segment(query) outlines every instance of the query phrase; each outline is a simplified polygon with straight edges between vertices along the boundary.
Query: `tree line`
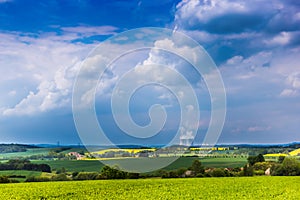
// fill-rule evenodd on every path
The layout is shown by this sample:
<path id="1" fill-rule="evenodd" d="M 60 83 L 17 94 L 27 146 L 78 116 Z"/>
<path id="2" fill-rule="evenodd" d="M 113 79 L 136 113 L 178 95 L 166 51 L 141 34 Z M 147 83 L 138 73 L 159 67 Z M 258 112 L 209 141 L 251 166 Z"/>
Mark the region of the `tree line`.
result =
<path id="1" fill-rule="evenodd" d="M 32 163 L 28 160 L 24 159 L 26 160 L 10 160 L 6 163 L 0 163 L 0 170 L 21 170 L 38 171 L 51 173 L 51 167 L 47 164 L 36 164 Z"/>

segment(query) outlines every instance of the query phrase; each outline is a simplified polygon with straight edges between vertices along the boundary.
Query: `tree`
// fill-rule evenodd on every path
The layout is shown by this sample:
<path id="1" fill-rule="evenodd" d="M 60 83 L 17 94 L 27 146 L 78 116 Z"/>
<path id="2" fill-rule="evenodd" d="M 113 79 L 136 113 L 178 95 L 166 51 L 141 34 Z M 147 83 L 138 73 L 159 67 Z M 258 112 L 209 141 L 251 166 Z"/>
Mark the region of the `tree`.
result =
<path id="1" fill-rule="evenodd" d="M 196 160 L 194 160 L 192 164 L 191 169 L 194 173 L 194 175 L 198 175 L 197 174 L 201 173 L 203 174 L 205 170 L 204 169 L 204 168 L 201 163 L 197 158 Z"/>
<path id="2" fill-rule="evenodd" d="M 278 160 L 279 163 L 283 163 L 283 162 L 285 158 L 285 156 L 280 156 L 279 155 Z"/>
<path id="3" fill-rule="evenodd" d="M 246 176 L 253 176 L 254 172 L 254 171 L 252 166 L 248 166 L 247 163 L 244 167 L 243 171 L 243 175 Z"/>
<path id="4" fill-rule="evenodd" d="M 127 178 L 128 173 L 120 170 L 119 169 L 117 166 L 112 167 L 108 166 L 104 166 L 101 171 L 101 173 L 100 177 L 104 179 L 123 179 Z"/>
<path id="5" fill-rule="evenodd" d="M 49 165 L 45 164 L 34 164 L 29 162 L 31 161 L 24 159 L 26 160 L 22 159 L 24 160 L 20 159 L 22 160 L 10 160 L 6 163 L 0 163 L 0 170 L 23 170 L 38 171 L 47 172 L 51 172 L 51 169 Z"/>
<path id="6" fill-rule="evenodd" d="M 249 156 L 247 159 L 250 166 L 253 166 L 255 164 L 256 160 L 256 156 Z"/>
<path id="7" fill-rule="evenodd" d="M 283 162 L 282 165 L 284 175 L 283 173 L 283 175 L 290 176 L 300 175 L 300 164 L 298 160 L 296 158 L 286 157 Z"/>
<path id="8" fill-rule="evenodd" d="M 256 162 L 265 162 L 264 156 L 262 154 L 258 154 L 260 155 L 256 156 Z"/>
<path id="9" fill-rule="evenodd" d="M 260 162 L 264 162 L 265 160 L 262 154 L 260 154 L 256 156 L 249 156 L 247 159 L 250 166 L 253 166 L 255 163 Z"/>
<path id="10" fill-rule="evenodd" d="M 39 164 L 39 167 L 40 171 L 44 172 L 51 173 L 51 167 L 47 164 Z"/>

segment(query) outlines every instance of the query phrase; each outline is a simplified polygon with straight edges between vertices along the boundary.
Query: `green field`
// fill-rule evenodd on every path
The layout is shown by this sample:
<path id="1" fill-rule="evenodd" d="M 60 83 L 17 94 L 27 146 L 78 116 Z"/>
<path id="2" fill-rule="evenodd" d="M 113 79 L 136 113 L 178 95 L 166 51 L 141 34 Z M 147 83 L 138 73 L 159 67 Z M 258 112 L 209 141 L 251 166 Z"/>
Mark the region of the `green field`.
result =
<path id="1" fill-rule="evenodd" d="M 34 171 L 20 170 L 3 170 L 5 171 L 0 171 L 0 176 L 13 176 L 11 175 L 20 176 L 25 176 L 26 178 L 12 178 L 19 181 L 21 182 L 24 182 L 28 177 L 33 176 L 39 176 L 43 173 L 41 172 Z"/>
<path id="2" fill-rule="evenodd" d="M 82 171 L 91 172 L 96 172 L 101 170 L 103 166 L 104 165 L 100 162 L 96 160 L 41 160 L 37 161 L 32 161 L 32 163 L 43 164 L 41 163 L 48 164 L 51 168 L 51 169 L 55 171 L 62 168 L 63 167 L 67 170 L 65 171 L 71 172 L 78 171 L 78 172 Z"/>
<path id="3" fill-rule="evenodd" d="M 39 161 L 31 161 L 34 163 L 42 163 L 49 164 L 53 170 L 57 170 L 63 167 L 69 172 L 78 171 L 78 172 L 83 171 L 100 171 L 103 165 L 100 161 L 94 160 L 43 160 Z M 247 162 L 246 158 L 201 158 L 200 160 L 205 167 L 214 167 L 225 168 L 225 167 L 229 168 L 240 167 L 244 166 Z M 199 158 L 191 157 L 181 157 L 173 163 L 163 169 L 172 170 L 182 168 L 186 168 L 191 167 L 192 161 Z M 120 167 L 122 167 L 122 165 L 126 165 L 130 164 L 136 160 L 144 159 L 142 158 L 130 158 L 126 159 L 109 160 L 105 162 L 109 164 L 116 162 L 119 163 Z M 158 159 L 169 159 L 167 158 L 155 158 Z"/>
<path id="4" fill-rule="evenodd" d="M 218 168 L 227 168 L 242 167 L 247 163 L 247 159 L 245 158 L 201 158 L 200 160 L 203 165 L 203 166 L 207 167 Z M 187 167 L 191 166 L 193 161 L 199 158 L 191 157 L 181 157 L 173 163 L 164 169 L 166 169 L 170 170 L 177 169 L 183 167 Z"/>
<path id="5" fill-rule="evenodd" d="M 5 160 L 17 158 L 22 158 L 34 155 L 39 155 L 43 154 L 46 155 L 48 154 L 50 150 L 53 150 L 50 148 L 33 148 L 31 149 L 27 149 L 27 151 L 25 152 L 6 153 L 0 153 L 0 158 L 1 160 Z"/>
<path id="6" fill-rule="evenodd" d="M 118 180 L 81 181 L 63 182 L 26 183 L 10 184 L 0 184 L 0 190 L 2 199 L 156 199 L 244 199 L 289 199 L 294 200 L 299 198 L 300 194 L 299 188 L 300 186 L 300 177 L 240 177 L 238 178 L 217 178 L 161 179 Z"/>
<path id="7" fill-rule="evenodd" d="M 5 171 L 0 171 L 0 176 L 8 176 L 13 175 L 28 176 L 37 176 L 41 175 L 42 172 L 35 171 L 19 170 L 3 170 Z"/>

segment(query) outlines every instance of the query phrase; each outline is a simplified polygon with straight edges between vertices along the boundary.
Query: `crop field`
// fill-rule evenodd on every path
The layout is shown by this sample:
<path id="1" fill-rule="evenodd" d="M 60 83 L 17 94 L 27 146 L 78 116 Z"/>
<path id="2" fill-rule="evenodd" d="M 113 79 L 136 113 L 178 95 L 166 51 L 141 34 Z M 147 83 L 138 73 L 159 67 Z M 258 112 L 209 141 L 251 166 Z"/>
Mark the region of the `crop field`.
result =
<path id="1" fill-rule="evenodd" d="M 103 165 L 100 161 L 96 160 L 48 160 L 50 161 L 44 160 L 39 161 L 31 161 L 34 163 L 42 163 L 49 164 L 53 170 L 61 169 L 63 166 L 68 172 L 79 171 L 77 172 L 84 171 L 100 171 Z M 229 168 L 240 167 L 244 166 L 247 162 L 247 158 L 201 158 L 200 160 L 202 164 L 206 167 L 216 167 L 225 168 L 225 167 Z M 182 168 L 186 168 L 190 167 L 193 161 L 198 158 L 192 157 L 180 157 L 179 159 L 165 168 L 166 170 L 170 170 Z M 106 160 L 105 163 L 110 164 L 117 162 L 120 166 L 128 164 L 133 162 L 138 159 L 144 159 L 142 158 L 128 158 L 125 159 Z M 158 159 L 169 159 L 167 158 L 155 158 Z"/>
<path id="2" fill-rule="evenodd" d="M 300 154 L 300 148 L 298 149 L 297 149 L 289 153 L 289 155 L 294 156 L 296 156 Z"/>
<path id="3" fill-rule="evenodd" d="M 45 163 L 43 164 L 48 164 L 51 168 L 52 170 L 56 170 L 60 169 L 64 167 L 67 170 L 65 171 L 71 172 L 78 171 L 78 172 L 82 171 L 91 172 L 96 172 L 101 170 L 104 165 L 100 162 L 97 160 L 42 160 L 38 161 L 32 161 L 32 163 L 40 164 Z"/>
<path id="4" fill-rule="evenodd" d="M 123 152 L 134 153 L 138 153 L 144 151 L 154 151 L 157 149 L 153 149 L 149 148 L 147 149 L 106 149 L 98 151 L 92 152 L 90 153 L 94 154 L 92 153 L 99 154 L 104 154 L 108 152 Z"/>
<path id="5" fill-rule="evenodd" d="M 8 176 L 12 175 L 23 176 L 37 176 L 41 175 L 41 172 L 34 171 L 20 170 L 3 170 L 5 171 L 0 171 L 0 176 Z"/>
<path id="6" fill-rule="evenodd" d="M 128 180 L 110 180 L 88 181 L 56 182 L 32 183 L 0 184 L 0 191 L 2 199 L 156 199 L 244 199 L 292 199 L 290 200 L 298 199 L 300 195 L 299 186 L 300 188 L 300 177 L 241 177 L 237 178 L 218 178 L 164 179 L 150 179 Z"/>

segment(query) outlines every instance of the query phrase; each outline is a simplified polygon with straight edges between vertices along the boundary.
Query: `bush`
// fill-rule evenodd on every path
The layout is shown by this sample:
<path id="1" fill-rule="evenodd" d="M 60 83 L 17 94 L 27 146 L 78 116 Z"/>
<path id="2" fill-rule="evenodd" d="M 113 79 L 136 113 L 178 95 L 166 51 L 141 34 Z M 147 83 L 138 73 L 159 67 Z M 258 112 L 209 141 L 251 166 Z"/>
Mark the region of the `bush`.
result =
<path id="1" fill-rule="evenodd" d="M 10 179 L 10 183 L 19 183 L 21 182 L 15 179 Z"/>
<path id="2" fill-rule="evenodd" d="M 168 174 L 168 178 L 178 178 L 178 175 L 176 171 L 169 171 Z"/>
<path id="3" fill-rule="evenodd" d="M 268 162 L 258 162 L 254 164 L 253 167 L 254 170 L 261 170 L 265 171 L 266 170 L 272 166 L 272 164 Z"/>
<path id="4" fill-rule="evenodd" d="M 285 157 L 285 158 L 282 163 L 283 164 L 274 164 L 271 168 L 271 175 L 280 176 L 295 176 L 300 175 L 300 164 L 298 160 L 294 158 L 289 157 Z"/>
<path id="5" fill-rule="evenodd" d="M 229 176 L 232 177 L 239 177 L 241 172 L 239 172 L 231 171 L 230 173 L 229 171 Z"/>
<path id="6" fill-rule="evenodd" d="M 195 177 L 201 178 L 205 177 L 204 174 L 200 173 L 199 173 L 195 175 L 197 176 Z"/>
<path id="7" fill-rule="evenodd" d="M 97 177 L 100 179 L 123 179 L 127 178 L 128 173 L 120 170 L 119 169 L 116 165 L 115 167 L 104 166 L 101 171 L 100 175 Z"/>
<path id="8" fill-rule="evenodd" d="M 236 167 L 231 170 L 234 172 L 240 172 L 241 171 L 240 167 Z"/>
<path id="9" fill-rule="evenodd" d="M 79 172 L 77 176 L 74 178 L 77 180 L 95 180 L 97 179 L 99 174 L 96 172 Z"/>
<path id="10" fill-rule="evenodd" d="M 271 175 L 276 176 L 282 176 L 284 173 L 283 169 L 282 164 L 276 164 L 272 165 L 272 166 L 270 170 L 271 171 Z"/>
<path id="11" fill-rule="evenodd" d="M 284 174 L 282 175 L 289 176 L 293 176 L 300 175 L 300 165 L 299 161 L 294 158 L 287 157 L 283 160 L 282 164 L 283 172 Z"/>
<path id="12" fill-rule="evenodd" d="M 265 175 L 265 171 L 263 170 L 255 170 L 254 173 L 254 175 L 260 176 Z"/>
<path id="13" fill-rule="evenodd" d="M 9 178 L 26 178 L 26 176 L 20 175 L 10 175 Z"/>
<path id="14" fill-rule="evenodd" d="M 166 175 L 167 173 L 167 171 L 162 169 L 155 171 L 153 176 L 156 177 L 162 177 Z"/>
<path id="15" fill-rule="evenodd" d="M 32 177 L 28 177 L 25 181 L 26 182 L 45 182 L 50 181 L 50 178 L 46 177 L 36 177 L 30 176 Z"/>
<path id="16" fill-rule="evenodd" d="M 128 173 L 128 178 L 131 179 L 139 179 L 140 175 L 139 173 Z"/>
<path id="17" fill-rule="evenodd" d="M 245 176 L 253 176 L 254 175 L 254 171 L 252 166 L 245 165 L 243 171 L 242 175 Z"/>
<path id="18" fill-rule="evenodd" d="M 66 170 L 63 166 L 62 168 L 57 170 L 56 173 L 57 174 L 66 173 Z"/>
<path id="19" fill-rule="evenodd" d="M 7 176 L 0 176 L 0 183 L 10 183 L 11 182 Z"/>
<path id="20" fill-rule="evenodd" d="M 167 173 L 162 175 L 162 178 L 178 178 L 178 173 L 177 175 L 176 171 L 171 171 L 167 172 Z"/>
<path id="21" fill-rule="evenodd" d="M 9 179 L 9 177 L 7 176 L 0 176 L 0 183 L 19 183 L 19 181 L 15 179 Z"/>
<path id="22" fill-rule="evenodd" d="M 58 174 L 51 177 L 51 180 L 54 181 L 69 181 L 70 179 L 65 175 L 67 174 L 65 174 L 61 173 L 63 174 Z"/>
<path id="23" fill-rule="evenodd" d="M 72 174 L 72 178 L 74 178 L 80 173 L 78 172 L 73 172 Z"/>
<path id="24" fill-rule="evenodd" d="M 211 174 L 213 178 L 214 177 L 225 177 L 226 175 L 223 169 L 216 168 L 218 169 L 214 169 Z"/>
<path id="25" fill-rule="evenodd" d="M 176 172 L 179 177 L 184 177 L 185 176 L 185 172 L 188 170 L 185 168 L 181 168 L 176 171 L 178 172 Z"/>

